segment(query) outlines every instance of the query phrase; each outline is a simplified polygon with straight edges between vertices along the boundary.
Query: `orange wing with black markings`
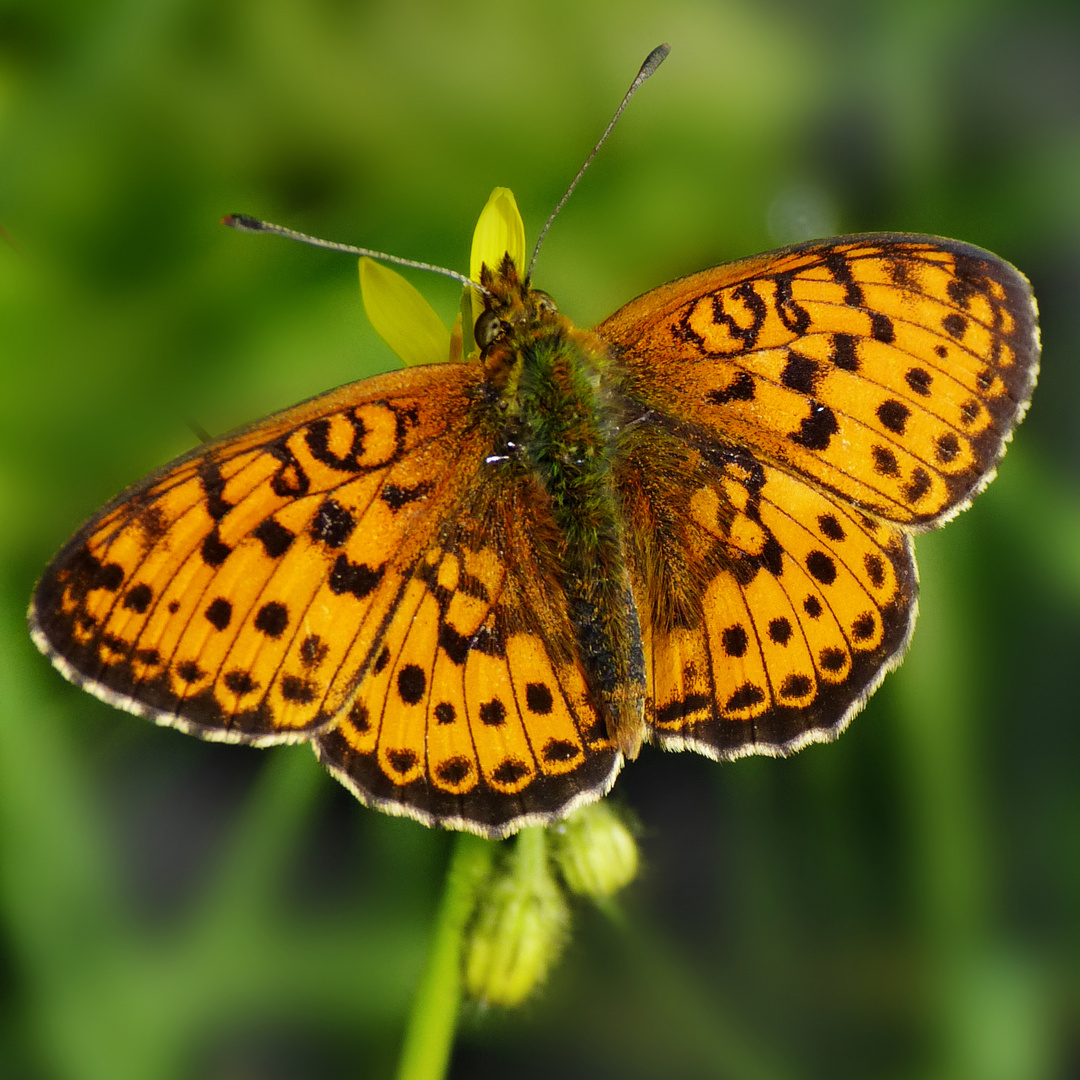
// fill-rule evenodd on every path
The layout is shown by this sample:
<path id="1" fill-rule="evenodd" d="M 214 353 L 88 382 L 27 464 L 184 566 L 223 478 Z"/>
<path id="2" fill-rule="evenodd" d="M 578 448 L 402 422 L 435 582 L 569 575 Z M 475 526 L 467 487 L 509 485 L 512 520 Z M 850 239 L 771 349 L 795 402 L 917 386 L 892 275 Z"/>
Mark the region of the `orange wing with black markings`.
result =
<path id="1" fill-rule="evenodd" d="M 330 392 L 196 450 L 121 495 L 82 528 L 55 559 L 35 590 L 30 620 L 36 642 L 72 680 L 112 704 L 209 739 L 264 744 L 302 740 L 331 723 L 350 698 L 415 561 L 480 465 L 485 442 L 473 406 L 479 374 L 475 367 L 447 365 L 392 373 Z"/>
<path id="2" fill-rule="evenodd" d="M 628 394 L 643 405 L 643 415 L 622 434 L 618 480 L 644 631 L 652 735 L 666 747 L 691 747 L 716 757 L 788 752 L 808 742 L 835 737 L 904 652 L 916 612 L 917 577 L 909 533 L 938 525 L 969 502 L 989 479 L 1028 403 L 1038 369 L 1036 308 L 1026 278 L 999 258 L 967 244 L 925 237 L 881 234 L 810 243 L 723 266 L 662 286 L 627 305 L 597 328 L 625 369 Z"/>
<path id="3" fill-rule="evenodd" d="M 607 791 L 622 762 L 586 686 L 558 561 L 558 540 L 547 496 L 533 478 L 508 470 L 473 488 L 452 517 L 424 551 L 398 603 L 368 677 L 341 723 L 315 741 L 320 762 L 367 803 L 424 821 L 501 835 L 547 820 Z"/>
<path id="4" fill-rule="evenodd" d="M 648 720 L 654 741 L 670 749 L 690 748 L 723 759 L 754 753 L 785 753 L 837 735 L 902 655 L 913 627 L 916 608 L 916 573 L 910 539 L 894 525 L 874 519 L 740 448 L 713 444 L 700 445 L 644 425 L 628 437 L 617 480 L 625 516 L 635 522 L 630 554 L 643 629 L 648 686 Z"/>
<path id="5" fill-rule="evenodd" d="M 498 835 L 555 815 L 608 790 L 621 763 L 587 691 L 557 567 L 557 543 L 544 492 L 518 470 L 503 475 L 486 459 L 494 440 L 485 403 L 477 404 L 479 365 L 445 365 L 396 372 L 342 388 L 194 451 L 122 495 L 82 528 L 54 561 L 36 589 L 31 615 L 34 638 L 72 680 L 112 704 L 204 738 L 261 745 L 314 739 L 319 759 L 365 802 L 424 821 Z"/>
<path id="6" fill-rule="evenodd" d="M 1034 299 L 1024 276 L 989 252 L 962 243 L 919 236 L 874 234 L 810 243 L 725 265 L 667 284 L 631 302 L 597 328 L 598 334 L 613 345 L 628 373 L 631 393 L 652 407 L 727 442 L 734 442 L 881 518 L 914 528 L 931 528 L 962 508 L 988 481 L 1028 403 L 1037 375 L 1038 337 Z"/>

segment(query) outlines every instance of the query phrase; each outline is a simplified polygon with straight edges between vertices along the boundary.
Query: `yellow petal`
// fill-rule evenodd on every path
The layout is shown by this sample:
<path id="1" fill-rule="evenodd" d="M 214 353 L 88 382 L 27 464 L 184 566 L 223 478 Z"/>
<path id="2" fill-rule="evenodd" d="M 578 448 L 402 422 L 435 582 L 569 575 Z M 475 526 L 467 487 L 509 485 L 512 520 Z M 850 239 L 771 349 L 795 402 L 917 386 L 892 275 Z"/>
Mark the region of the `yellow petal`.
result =
<path id="1" fill-rule="evenodd" d="M 364 307 L 370 322 L 376 331 L 407 366 L 445 362 L 449 357 L 450 335 L 438 315 L 417 289 L 402 276 L 367 257 L 359 259 L 360 280 Z"/>
<path id="2" fill-rule="evenodd" d="M 524 226 L 513 194 L 508 188 L 497 187 L 493 191 L 479 218 L 473 237 L 470 266 L 470 277 L 475 281 L 480 281 L 481 265 L 485 264 L 492 269 L 498 268 L 505 253 L 509 253 L 520 273 L 524 274 L 526 257 Z"/>

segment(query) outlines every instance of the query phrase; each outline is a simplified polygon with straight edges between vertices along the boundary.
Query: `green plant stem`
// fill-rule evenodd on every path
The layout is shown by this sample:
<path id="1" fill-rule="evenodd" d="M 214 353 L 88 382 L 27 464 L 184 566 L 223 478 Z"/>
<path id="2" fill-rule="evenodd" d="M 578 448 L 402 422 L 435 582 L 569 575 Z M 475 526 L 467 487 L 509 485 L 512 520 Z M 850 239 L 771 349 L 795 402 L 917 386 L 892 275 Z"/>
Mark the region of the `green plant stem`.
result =
<path id="1" fill-rule="evenodd" d="M 424 971 L 413 1001 L 398 1068 L 397 1080 L 441 1080 L 445 1075 L 453 1043 L 462 989 L 462 947 L 465 928 L 474 909 L 478 889 L 489 871 L 496 846 L 489 841 L 464 833 L 457 836 L 447 873 L 445 889 L 436 918 L 434 933 Z"/>

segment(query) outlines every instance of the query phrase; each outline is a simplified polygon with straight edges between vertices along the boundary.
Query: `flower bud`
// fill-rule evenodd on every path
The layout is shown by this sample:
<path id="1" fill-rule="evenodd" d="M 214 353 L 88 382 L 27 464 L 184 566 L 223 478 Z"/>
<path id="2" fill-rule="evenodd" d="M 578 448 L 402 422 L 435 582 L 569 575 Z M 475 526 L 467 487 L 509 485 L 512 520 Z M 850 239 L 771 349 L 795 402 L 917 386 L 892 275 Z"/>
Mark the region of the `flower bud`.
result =
<path id="1" fill-rule="evenodd" d="M 581 808 L 551 828 L 553 857 L 568 887 L 575 893 L 597 900 L 606 899 L 629 883 L 636 875 L 639 863 L 637 845 L 631 832 L 608 802 L 602 801 Z"/>
<path id="2" fill-rule="evenodd" d="M 464 978 L 466 993 L 483 1003 L 506 1006 L 517 1006 L 541 983 L 560 954 L 566 939 L 569 916 L 568 906 L 550 867 L 547 838 L 543 827 L 534 827 L 521 830 L 505 863 L 490 878 L 465 945 Z"/>

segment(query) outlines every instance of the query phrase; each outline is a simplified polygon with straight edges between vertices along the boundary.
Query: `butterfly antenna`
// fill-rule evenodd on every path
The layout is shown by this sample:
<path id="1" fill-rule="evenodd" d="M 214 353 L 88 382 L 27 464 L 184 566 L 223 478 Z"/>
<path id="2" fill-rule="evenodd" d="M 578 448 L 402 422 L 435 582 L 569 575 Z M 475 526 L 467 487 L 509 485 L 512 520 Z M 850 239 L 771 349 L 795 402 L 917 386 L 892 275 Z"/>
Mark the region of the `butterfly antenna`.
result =
<path id="1" fill-rule="evenodd" d="M 548 230 L 567 202 L 584 174 L 610 135 L 621 115 L 636 92 L 655 72 L 670 52 L 670 44 L 661 44 L 649 53 L 599 140 L 581 167 L 561 199 L 547 220 L 539 234 L 530 259 L 526 279 L 531 278 L 533 268 Z"/>
<path id="2" fill-rule="evenodd" d="M 433 272 L 450 278 L 484 295 L 490 295 L 489 290 L 461 273 L 421 261 L 408 259 L 373 250 L 314 237 L 289 228 L 261 220 L 245 214 L 230 214 L 222 218 L 222 224 L 240 231 L 271 233 L 312 246 L 359 256 L 365 256 L 377 260 L 415 269 Z"/>

